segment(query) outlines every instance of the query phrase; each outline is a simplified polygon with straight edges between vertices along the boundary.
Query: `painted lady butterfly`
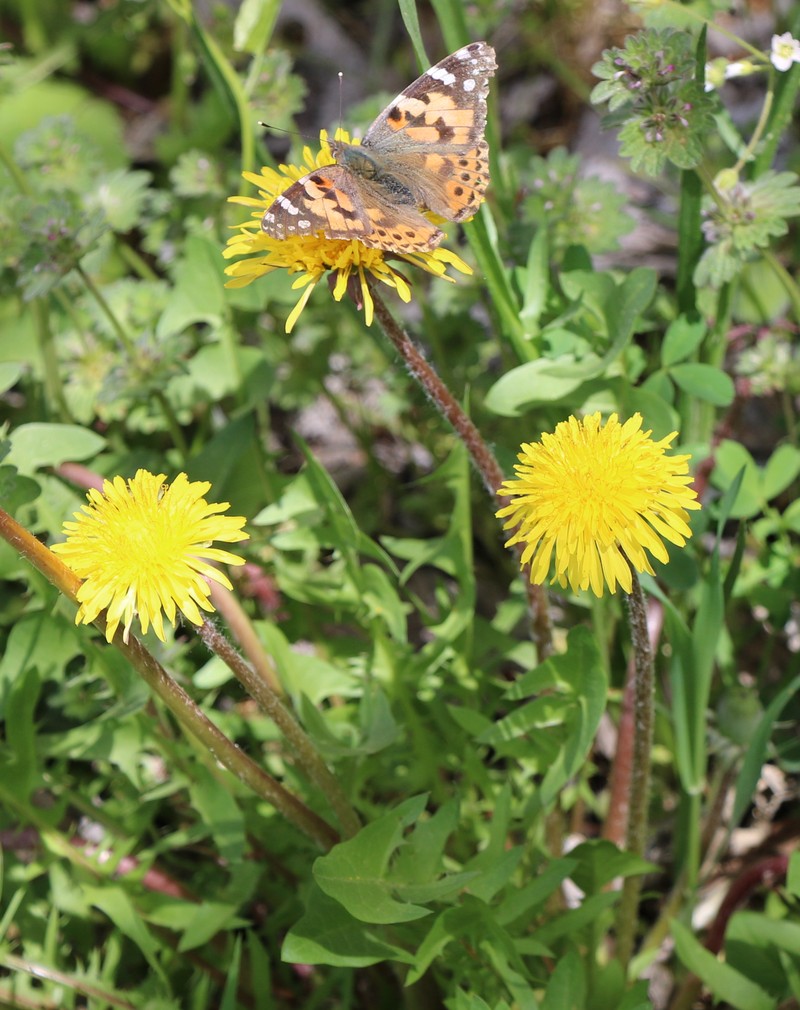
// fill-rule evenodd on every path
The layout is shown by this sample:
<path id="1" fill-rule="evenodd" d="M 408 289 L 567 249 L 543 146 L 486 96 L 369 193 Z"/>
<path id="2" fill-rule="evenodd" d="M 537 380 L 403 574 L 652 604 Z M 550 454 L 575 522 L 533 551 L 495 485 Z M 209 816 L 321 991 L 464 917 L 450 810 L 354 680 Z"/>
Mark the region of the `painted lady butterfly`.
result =
<path id="1" fill-rule="evenodd" d="M 368 246 L 402 254 L 430 251 L 440 243 L 444 233 L 422 214 L 426 210 L 456 223 L 474 215 L 482 201 L 489 181 L 488 148 L 484 138 L 488 84 L 496 69 L 494 50 L 483 41 L 465 46 L 433 66 L 395 98 L 369 128 L 360 145 L 330 141 L 335 164 L 317 169 L 301 178 L 275 199 L 262 218 L 262 230 L 275 239 L 320 234 L 330 239 L 357 240 Z"/>

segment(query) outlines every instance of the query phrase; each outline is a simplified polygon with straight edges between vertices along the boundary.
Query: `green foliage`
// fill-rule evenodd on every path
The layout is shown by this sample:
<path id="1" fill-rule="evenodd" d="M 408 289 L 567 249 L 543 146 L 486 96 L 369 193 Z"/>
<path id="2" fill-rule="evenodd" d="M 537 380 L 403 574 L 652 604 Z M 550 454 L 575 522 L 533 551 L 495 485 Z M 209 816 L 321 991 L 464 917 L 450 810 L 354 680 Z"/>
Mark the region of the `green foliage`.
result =
<path id="1" fill-rule="evenodd" d="M 580 245 L 593 254 L 618 248 L 618 239 L 632 229 L 634 222 L 624 208 L 625 198 L 612 184 L 595 177 L 582 177 L 578 174 L 581 162 L 579 156 L 568 154 L 564 148 L 556 148 L 545 158 L 535 157 L 527 170 L 527 183 L 531 191 L 525 202 L 526 219 L 535 224 L 546 224 L 551 252 L 555 256 L 561 256 L 569 246 Z"/>
<path id="2" fill-rule="evenodd" d="M 786 234 L 788 227 L 787 218 L 800 215 L 800 188 L 797 184 L 798 177 L 792 172 L 776 173 L 769 171 L 750 184 L 733 179 L 717 186 L 718 200 L 706 199 L 704 233 L 708 245 L 696 269 L 695 283 L 700 286 L 707 285 L 718 288 L 732 280 L 742 269 L 744 265 L 757 251 L 768 247 L 772 238 Z"/>
<path id="3" fill-rule="evenodd" d="M 602 80 L 593 90 L 591 100 L 598 104 L 608 102 L 610 113 L 608 124 L 619 128 L 620 153 L 631 158 L 633 170 L 656 175 L 668 162 L 682 169 L 692 169 L 700 163 L 713 122 L 714 99 L 704 92 L 703 83 L 694 79 L 694 41 L 691 34 L 669 30 L 654 31 L 628 36 L 625 47 L 608 50 L 592 72 Z"/>
<path id="4" fill-rule="evenodd" d="M 208 497 L 248 517 L 247 569 L 231 576 L 239 611 L 217 603 L 217 621 L 274 687 L 364 826 L 349 832 L 335 798 L 226 664 L 187 627 L 143 643 L 218 730 L 338 838 L 325 850 L 190 734 L 117 648 L 74 620 L 75 608 L 31 564 L 13 534 L 0 541 L 0 828 L 3 844 L 0 914 L 0 1005 L 14 1007 L 261 1010 L 446 1006 L 450 1010 L 662 1010 L 642 971 L 657 958 L 674 993 L 702 984 L 705 996 L 743 1010 L 788 1006 L 800 997 L 800 863 L 795 855 L 729 918 L 720 958 L 692 928 L 709 880 L 731 887 L 730 835 L 745 866 L 761 856 L 747 847 L 796 819 L 800 483 L 797 250 L 797 68 L 782 75 L 754 51 L 750 85 L 764 106 L 744 118 L 722 56 L 704 90 L 706 6 L 649 5 L 647 25 L 601 56 L 590 101 L 604 104 L 627 167 L 659 179 L 633 196 L 597 176 L 597 164 L 560 146 L 586 119 L 588 67 L 580 63 L 593 5 L 432 4 L 436 25 L 410 0 L 365 5 L 365 30 L 321 2 L 312 32 L 279 0 L 255 0 L 211 10 L 187 2 L 87 5 L 10 0 L 3 21 L 14 47 L 0 50 L 0 507 L 42 541 L 52 545 L 98 475 L 131 477 L 137 467 L 213 483 Z M 658 676 L 647 857 L 626 850 L 613 818 L 627 799 L 613 790 L 632 736 L 624 690 L 633 661 L 628 614 L 620 598 L 558 592 L 550 597 L 554 652 L 536 654 L 525 590 L 464 450 L 361 310 L 318 285 L 290 337 L 283 328 L 299 293 L 281 270 L 244 288 L 226 289 L 222 250 L 232 228 L 264 208 L 228 204 L 230 195 L 256 196 L 240 171 L 291 160 L 319 128 L 365 124 L 413 65 L 475 38 L 494 42 L 500 64 L 489 101 L 492 186 L 478 216 L 446 241 L 474 272 L 452 285 L 393 260 L 414 287 L 410 307 L 385 295 L 510 473 L 518 447 L 573 414 L 640 412 L 657 440 L 678 431 L 673 450 L 689 453 L 704 502 L 688 546 L 644 579 Z M 619 881 L 646 877 L 633 964 L 617 960 Z M 653 210 L 663 248 L 628 245 L 632 224 Z M 339 108 L 336 70 L 363 102 Z M 532 110 L 543 78 L 552 90 L 542 112 Z"/>

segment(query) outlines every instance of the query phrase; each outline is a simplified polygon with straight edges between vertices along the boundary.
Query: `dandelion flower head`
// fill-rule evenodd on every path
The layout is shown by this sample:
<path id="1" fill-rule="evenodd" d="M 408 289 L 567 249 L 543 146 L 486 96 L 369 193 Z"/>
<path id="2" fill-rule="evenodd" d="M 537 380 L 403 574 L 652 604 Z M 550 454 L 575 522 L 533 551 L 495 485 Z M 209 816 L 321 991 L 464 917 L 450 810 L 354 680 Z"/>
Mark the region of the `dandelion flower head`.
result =
<path id="1" fill-rule="evenodd" d="M 372 321 L 374 308 L 368 282 L 369 276 L 395 290 L 404 302 L 410 301 L 411 289 L 405 277 L 387 262 L 387 257 L 400 255 L 367 246 L 355 239 L 330 239 L 322 235 L 292 235 L 281 238 L 270 237 L 261 229 L 261 219 L 273 201 L 293 183 L 311 171 L 331 165 L 335 162 L 326 131 L 320 132 L 320 150 L 315 154 L 306 146 L 302 165 L 281 165 L 277 171 L 264 166 L 259 173 L 244 172 L 243 177 L 259 189 L 259 197 L 233 196 L 228 201 L 252 208 L 251 220 L 235 226 L 236 234 L 229 239 L 223 255 L 229 259 L 238 258 L 224 270 L 229 278 L 226 287 L 243 287 L 272 271 L 282 269 L 297 276 L 292 286 L 303 291 L 287 320 L 286 333 L 291 331 L 319 280 L 330 271 L 333 297 L 338 301 L 347 293 L 365 310 L 365 320 L 368 326 Z M 471 274 L 471 268 L 453 252 L 442 247 L 431 251 L 406 253 L 400 259 L 450 281 L 454 280 L 446 272 L 449 266 L 465 274 Z M 338 129 L 334 140 L 350 144 L 349 134 Z"/>
<path id="2" fill-rule="evenodd" d="M 119 476 L 104 482 L 102 493 L 93 488 L 87 492 L 88 503 L 73 515 L 76 520 L 63 523 L 67 541 L 51 547 L 77 576 L 84 580 L 77 592 L 79 607 L 75 623 L 90 623 L 106 609 L 106 636 L 109 643 L 122 622 L 126 642 L 134 617 L 138 615 L 144 634 L 151 624 L 160 641 L 165 641 L 163 617 L 175 625 L 177 609 L 196 626 L 203 623 L 199 608 L 211 613 L 209 578 L 228 588 L 232 587 L 225 574 L 207 562 L 242 565 L 244 560 L 224 550 L 209 547 L 211 541 L 238 542 L 249 537 L 242 529 L 245 518 L 220 515 L 229 508 L 229 503 L 209 504 L 202 498 L 211 486 L 208 482 L 191 482 L 183 472 L 166 486 L 164 474 L 155 475 L 141 469 L 128 482 Z"/>
<path id="3" fill-rule="evenodd" d="M 668 560 L 664 539 L 680 547 L 693 535 L 688 524 L 688 510 L 700 508 L 688 474 L 688 455 L 668 456 L 665 451 L 678 433 L 674 432 L 657 442 L 641 431 L 642 417 L 636 413 L 623 424 L 614 413 L 603 426 L 599 412 L 580 420 L 573 417 L 557 425 L 555 432 L 544 434 L 540 443 L 521 445 L 515 478 L 504 482 L 497 494 L 512 499 L 496 515 L 506 520 L 503 528 L 515 530 L 506 545 L 525 544 L 520 559 L 522 565 L 530 563 L 530 582 L 543 584 L 554 564 L 553 581 L 576 590 L 589 588 L 600 597 L 606 585 L 614 593 L 618 584 L 628 593 L 633 586 L 628 560 L 637 571 L 653 574 L 647 552 L 662 563 Z"/>

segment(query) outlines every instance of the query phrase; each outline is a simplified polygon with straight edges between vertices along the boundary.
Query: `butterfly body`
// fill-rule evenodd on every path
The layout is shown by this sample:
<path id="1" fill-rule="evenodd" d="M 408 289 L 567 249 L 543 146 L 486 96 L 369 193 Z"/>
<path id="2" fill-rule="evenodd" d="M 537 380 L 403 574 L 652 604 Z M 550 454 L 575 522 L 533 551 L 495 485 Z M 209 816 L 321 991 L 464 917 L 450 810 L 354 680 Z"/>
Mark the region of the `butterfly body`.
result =
<path id="1" fill-rule="evenodd" d="M 361 144 L 329 143 L 334 163 L 306 174 L 273 201 L 262 219 L 262 229 L 273 238 L 321 234 L 330 239 L 357 240 L 368 246 L 402 254 L 429 251 L 440 243 L 444 233 L 425 216 L 426 211 L 457 223 L 473 215 L 482 201 L 489 180 L 488 150 L 484 137 L 488 83 L 496 68 L 494 50 L 484 42 L 467 45 L 431 68 L 394 99 L 369 128 Z"/>

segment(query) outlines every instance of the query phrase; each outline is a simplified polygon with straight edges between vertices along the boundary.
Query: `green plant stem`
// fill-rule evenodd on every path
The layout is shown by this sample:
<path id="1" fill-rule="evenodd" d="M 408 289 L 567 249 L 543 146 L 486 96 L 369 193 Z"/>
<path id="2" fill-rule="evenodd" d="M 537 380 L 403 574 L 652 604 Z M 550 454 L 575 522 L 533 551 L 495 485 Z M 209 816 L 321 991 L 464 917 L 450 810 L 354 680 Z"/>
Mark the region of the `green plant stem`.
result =
<path id="1" fill-rule="evenodd" d="M 91 294 L 110 323 L 114 332 L 130 357 L 133 358 L 135 353 L 135 346 L 134 342 L 117 318 L 104 296 L 91 277 L 79 262 L 76 267 L 76 271 L 87 289 Z"/>
<path id="2" fill-rule="evenodd" d="M 281 731 L 293 750 L 301 767 L 327 798 L 331 805 L 346 837 L 352 837 L 360 830 L 361 824 L 338 781 L 330 771 L 310 739 L 265 679 L 256 674 L 210 621 L 205 620 L 199 630 L 199 635 L 209 649 L 226 663 L 240 682 Z"/>
<path id="3" fill-rule="evenodd" d="M 410 374 L 420 386 L 439 412 L 453 428 L 466 447 L 488 493 L 494 499 L 505 478 L 496 458 L 476 427 L 433 367 L 391 314 L 375 286 L 370 287 L 376 317 L 384 332 L 404 361 Z M 528 566 L 520 570 L 532 622 L 532 635 L 541 662 L 552 653 L 552 632 L 547 595 L 543 588 L 530 582 Z M 523 549 L 522 545 L 515 545 L 515 551 L 519 557 Z"/>
<path id="4" fill-rule="evenodd" d="M 167 673 L 137 639 L 131 636 L 126 643 L 119 628 L 112 642 L 139 673 L 151 689 L 164 703 L 183 728 L 199 740 L 220 763 L 261 798 L 269 802 L 293 824 L 326 851 L 340 839 L 334 829 L 252 761 L 211 721 L 194 701 Z M 0 536 L 39 571 L 61 592 L 76 603 L 81 581 L 49 549 L 0 508 Z M 93 623 L 105 633 L 105 620 L 101 616 Z"/>
<path id="5" fill-rule="evenodd" d="M 37 298 L 33 300 L 32 308 L 37 336 L 38 346 L 43 368 L 45 388 L 48 402 L 54 404 L 63 420 L 71 419 L 71 414 L 68 407 L 60 377 L 58 359 L 49 320 L 47 299 Z"/>
<path id="6" fill-rule="evenodd" d="M 632 589 L 627 599 L 635 666 L 634 723 L 634 741 L 626 847 L 629 852 L 640 857 L 644 856 L 648 823 L 647 819 L 654 724 L 654 679 L 653 656 L 647 629 L 647 614 L 644 596 L 636 573 L 631 565 Z M 632 956 L 638 923 L 638 905 L 642 882 L 640 874 L 625 878 L 617 914 L 617 956 L 626 969 Z"/>

